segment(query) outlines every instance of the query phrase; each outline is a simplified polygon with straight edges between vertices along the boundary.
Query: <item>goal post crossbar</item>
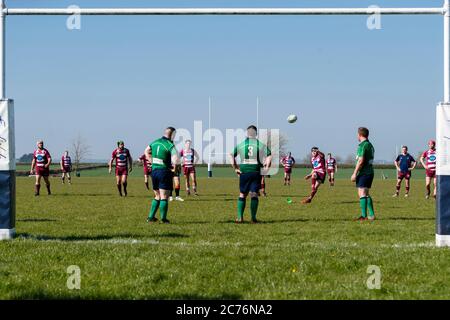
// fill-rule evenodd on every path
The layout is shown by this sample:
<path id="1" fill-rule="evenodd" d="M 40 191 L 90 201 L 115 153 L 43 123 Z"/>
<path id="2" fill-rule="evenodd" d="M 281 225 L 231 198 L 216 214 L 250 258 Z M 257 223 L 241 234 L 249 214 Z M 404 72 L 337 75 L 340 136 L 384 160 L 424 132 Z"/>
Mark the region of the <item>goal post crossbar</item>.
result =
<path id="1" fill-rule="evenodd" d="M 3 8 L 3 15 L 71 15 L 75 14 L 84 15 L 365 15 L 378 14 L 401 15 L 444 15 L 446 11 L 444 7 L 428 8 L 380 8 L 376 7 L 362 8 L 82 8 L 71 7 L 67 8 Z"/>

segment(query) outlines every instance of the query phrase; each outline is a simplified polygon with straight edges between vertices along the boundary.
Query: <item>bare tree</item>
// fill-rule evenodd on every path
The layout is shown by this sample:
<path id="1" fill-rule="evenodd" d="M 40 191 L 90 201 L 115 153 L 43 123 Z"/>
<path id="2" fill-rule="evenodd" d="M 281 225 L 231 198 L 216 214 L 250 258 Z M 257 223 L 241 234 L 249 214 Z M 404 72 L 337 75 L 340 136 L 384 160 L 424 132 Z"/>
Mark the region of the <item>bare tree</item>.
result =
<path id="1" fill-rule="evenodd" d="M 86 158 L 91 152 L 91 148 L 87 143 L 83 136 L 82 137 L 79 133 L 78 136 L 73 140 L 72 145 L 72 152 L 75 168 L 75 172 L 78 172 L 80 164 L 83 160 L 86 160 Z"/>

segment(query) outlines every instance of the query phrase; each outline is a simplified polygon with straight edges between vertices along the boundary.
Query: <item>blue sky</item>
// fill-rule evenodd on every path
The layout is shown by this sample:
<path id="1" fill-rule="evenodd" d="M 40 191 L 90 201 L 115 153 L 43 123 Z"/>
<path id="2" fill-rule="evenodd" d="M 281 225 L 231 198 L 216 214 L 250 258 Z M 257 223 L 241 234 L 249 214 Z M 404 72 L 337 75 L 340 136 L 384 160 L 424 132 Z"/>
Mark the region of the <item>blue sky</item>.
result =
<path id="1" fill-rule="evenodd" d="M 187 16 L 82 17 L 81 30 L 69 31 L 66 27 L 66 17 L 30 17 L 8 16 L 7 23 L 7 96 L 15 100 L 17 156 L 33 151 L 37 138 L 44 139 L 49 150 L 59 156 L 78 134 L 85 136 L 92 147 L 92 159 L 108 159 L 118 139 L 123 139 L 135 157 L 139 156 L 147 143 L 161 135 L 162 130 L 167 124 L 192 130 L 194 120 L 204 120 L 206 125 L 208 117 L 208 96 L 213 98 L 213 126 L 220 129 L 245 127 L 256 120 L 255 105 L 256 97 L 260 96 L 260 127 L 278 128 L 289 137 L 291 150 L 295 156 L 302 158 L 313 144 L 344 157 L 356 151 L 355 129 L 362 124 L 371 128 L 377 159 L 393 160 L 396 146 L 408 144 L 413 155 L 426 148 L 427 141 L 435 135 L 435 107 L 443 96 L 443 19 L 438 16 L 383 16 L 382 30 L 368 31 L 365 16 Z M 116 0 L 90 1 L 9 1 L 8 7 L 65 7 L 75 4 L 81 7 L 189 7 L 194 6 L 317 7 L 420 6 L 442 6 L 443 0 L 409 1 L 318 1 L 307 0 L 245 1 L 120 1 Z M 287 125 L 286 118 L 291 113 L 298 114 L 300 121 L 294 125 Z"/>

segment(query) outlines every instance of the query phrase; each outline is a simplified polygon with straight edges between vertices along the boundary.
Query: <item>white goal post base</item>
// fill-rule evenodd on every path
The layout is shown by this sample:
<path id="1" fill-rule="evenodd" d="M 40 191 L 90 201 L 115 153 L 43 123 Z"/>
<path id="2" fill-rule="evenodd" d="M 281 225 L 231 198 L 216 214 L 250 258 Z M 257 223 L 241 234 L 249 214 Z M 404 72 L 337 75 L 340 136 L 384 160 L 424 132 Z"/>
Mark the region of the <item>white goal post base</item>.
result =
<path id="1" fill-rule="evenodd" d="M 0 229 L 0 240 L 10 240 L 14 238 L 16 233 L 16 232 L 15 228 L 11 229 Z"/>
<path id="2" fill-rule="evenodd" d="M 450 247 L 450 235 L 442 235 L 436 234 L 436 246 L 439 247 Z"/>

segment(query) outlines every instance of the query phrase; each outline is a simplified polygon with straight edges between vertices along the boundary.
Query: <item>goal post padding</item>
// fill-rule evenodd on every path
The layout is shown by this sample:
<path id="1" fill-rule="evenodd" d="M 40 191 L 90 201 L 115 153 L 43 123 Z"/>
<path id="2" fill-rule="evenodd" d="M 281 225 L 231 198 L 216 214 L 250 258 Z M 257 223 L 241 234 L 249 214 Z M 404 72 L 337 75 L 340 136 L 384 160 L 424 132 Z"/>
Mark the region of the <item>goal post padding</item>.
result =
<path id="1" fill-rule="evenodd" d="M 13 238 L 15 234 L 15 211 L 16 207 L 15 203 L 16 197 L 15 170 L 16 172 L 15 161 L 14 123 L 14 105 L 12 100 L 0 100 L 0 240 L 9 239 Z"/>

